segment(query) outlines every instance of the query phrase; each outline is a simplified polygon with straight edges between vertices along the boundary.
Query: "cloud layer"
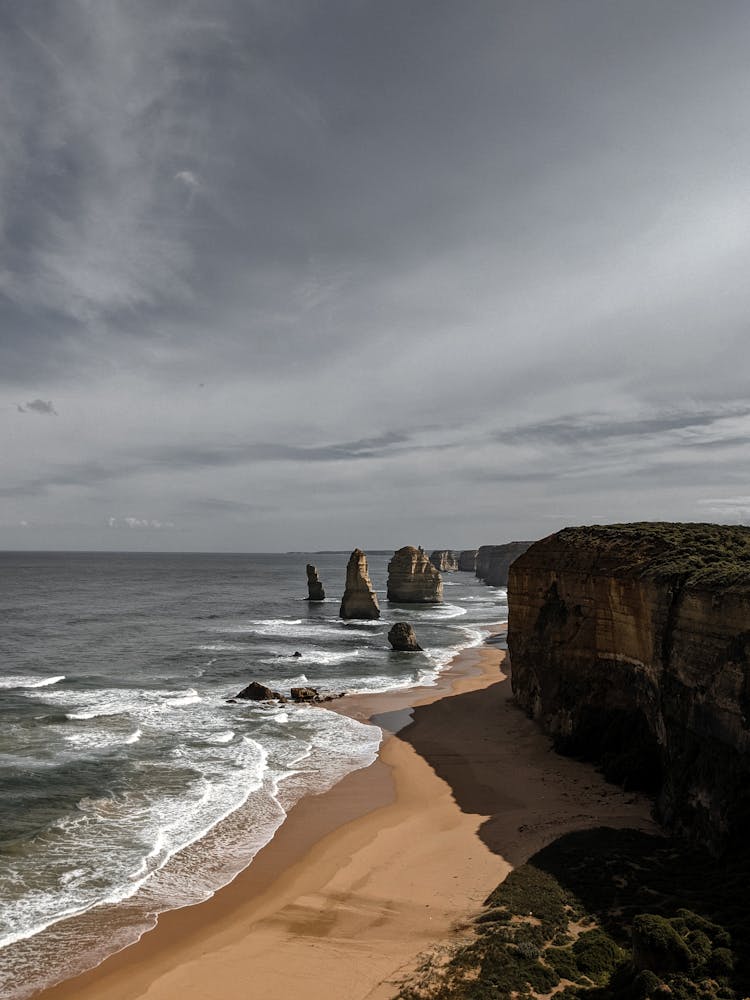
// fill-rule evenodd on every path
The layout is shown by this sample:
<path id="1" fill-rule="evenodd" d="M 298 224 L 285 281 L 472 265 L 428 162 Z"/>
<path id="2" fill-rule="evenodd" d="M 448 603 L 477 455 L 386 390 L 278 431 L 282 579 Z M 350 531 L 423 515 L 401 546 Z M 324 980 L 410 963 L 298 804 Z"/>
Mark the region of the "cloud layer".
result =
<path id="1" fill-rule="evenodd" d="M 276 549 L 414 544 L 464 545 L 544 534 L 565 523 L 629 518 L 744 519 L 748 508 L 744 457 L 750 437 L 747 317 L 750 313 L 750 132 L 746 49 L 750 10 L 738 0 L 713 11 L 691 0 L 603 5 L 593 0 L 451 4 L 241 2 L 237 0 L 75 0 L 20 5 L 0 11 L 0 427 L 5 461 L 0 493 L 0 547 L 40 547 Z"/>

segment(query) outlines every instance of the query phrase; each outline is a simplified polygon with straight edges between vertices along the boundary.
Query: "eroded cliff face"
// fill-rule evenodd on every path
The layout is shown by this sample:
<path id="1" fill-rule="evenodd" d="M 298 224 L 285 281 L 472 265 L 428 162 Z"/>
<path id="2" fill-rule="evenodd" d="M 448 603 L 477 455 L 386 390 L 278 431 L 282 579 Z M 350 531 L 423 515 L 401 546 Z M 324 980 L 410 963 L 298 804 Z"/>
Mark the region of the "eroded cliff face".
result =
<path id="1" fill-rule="evenodd" d="M 490 545 L 480 546 L 476 553 L 475 568 L 476 576 L 490 586 L 507 587 L 509 567 L 515 559 L 528 549 L 532 542 L 528 541 L 516 541 L 498 545 Z"/>
<path id="2" fill-rule="evenodd" d="M 716 847 L 744 833 L 750 814 L 750 529 L 699 525 L 626 525 L 566 530 L 536 543 L 511 565 L 508 588 L 509 612 L 508 642 L 515 699 L 552 734 L 559 749 L 599 761 L 611 779 L 654 791 L 660 817 L 669 825 L 683 830 Z"/>

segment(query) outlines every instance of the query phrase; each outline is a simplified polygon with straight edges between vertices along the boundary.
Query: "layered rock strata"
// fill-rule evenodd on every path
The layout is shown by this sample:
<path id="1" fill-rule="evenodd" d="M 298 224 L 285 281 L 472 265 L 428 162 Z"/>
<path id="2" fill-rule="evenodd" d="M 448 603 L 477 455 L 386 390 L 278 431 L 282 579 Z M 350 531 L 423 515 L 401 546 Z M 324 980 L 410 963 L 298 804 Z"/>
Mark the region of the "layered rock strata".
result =
<path id="1" fill-rule="evenodd" d="M 750 528 L 692 524 L 645 524 L 568 529 L 537 542 L 510 567 L 508 643 L 515 699 L 553 736 L 558 749 L 599 761 L 609 778 L 655 792 L 660 819 L 716 848 L 745 833 L 750 817 Z"/>
<path id="2" fill-rule="evenodd" d="M 454 572 L 459 570 L 458 554 L 450 550 L 436 550 L 431 553 L 430 560 L 434 567 L 440 572 Z"/>
<path id="3" fill-rule="evenodd" d="M 325 593 L 323 585 L 318 575 L 316 566 L 311 564 L 307 564 L 306 568 L 308 588 L 308 600 L 312 602 L 325 601 Z"/>
<path id="4" fill-rule="evenodd" d="M 421 651 L 422 647 L 418 644 L 416 635 L 414 629 L 409 623 L 403 622 L 398 622 L 393 625 L 388 634 L 388 639 L 393 649 L 397 651 L 403 651 L 408 652 Z"/>
<path id="5" fill-rule="evenodd" d="M 462 550 L 459 555 L 458 564 L 459 571 L 476 573 L 477 549 L 471 550 Z"/>
<path id="6" fill-rule="evenodd" d="M 369 577 L 367 559 L 365 553 L 356 548 L 351 554 L 347 566 L 345 590 L 340 608 L 339 616 L 344 619 L 377 619 L 381 616 L 377 597 L 374 591 Z"/>
<path id="7" fill-rule="evenodd" d="M 480 546 L 476 554 L 476 576 L 484 582 L 491 586 L 506 587 L 508 583 L 508 571 L 513 561 L 526 551 L 533 542 L 527 541 L 514 541 L 506 544 Z"/>
<path id="8" fill-rule="evenodd" d="M 410 546 L 405 546 L 395 552 L 388 565 L 387 600 L 398 603 L 440 603 L 443 599 L 443 583 L 439 572 L 430 561 L 423 549 Z"/>

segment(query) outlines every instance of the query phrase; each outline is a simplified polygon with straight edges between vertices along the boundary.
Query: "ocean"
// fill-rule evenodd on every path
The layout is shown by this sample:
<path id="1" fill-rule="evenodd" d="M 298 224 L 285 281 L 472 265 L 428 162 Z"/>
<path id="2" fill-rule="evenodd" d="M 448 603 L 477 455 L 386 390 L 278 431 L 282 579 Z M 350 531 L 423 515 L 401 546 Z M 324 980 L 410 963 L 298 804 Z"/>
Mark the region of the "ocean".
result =
<path id="1" fill-rule="evenodd" d="M 54 982 L 89 968 L 152 928 L 160 912 L 207 898 L 244 868 L 281 825 L 292 805 L 304 794 L 326 790 L 349 772 L 370 765 L 377 755 L 381 730 L 318 706 L 227 703 L 251 679 L 288 693 L 291 686 L 310 685 L 325 693 L 377 692 L 432 683 L 460 649 L 482 642 L 490 624 L 507 618 L 506 591 L 485 586 L 468 573 L 444 574 L 445 603 L 433 606 L 392 606 L 384 600 L 389 553 L 368 553 L 371 579 L 381 601 L 380 621 L 343 623 L 338 617 L 348 553 L 220 554 L 0 553 L 0 997 L 22 1000 Z M 397 619 L 412 622 L 424 653 L 394 653 L 387 642 L 388 628 Z M 316 563 L 328 597 L 324 603 L 307 602 L 305 563 Z"/>

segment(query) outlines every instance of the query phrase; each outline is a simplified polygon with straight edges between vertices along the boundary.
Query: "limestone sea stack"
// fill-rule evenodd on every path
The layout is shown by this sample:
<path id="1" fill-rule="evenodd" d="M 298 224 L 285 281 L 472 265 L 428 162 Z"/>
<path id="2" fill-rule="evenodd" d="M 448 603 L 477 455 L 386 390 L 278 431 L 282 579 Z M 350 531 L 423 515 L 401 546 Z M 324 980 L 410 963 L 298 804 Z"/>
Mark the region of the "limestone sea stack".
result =
<path id="1" fill-rule="evenodd" d="M 450 550 L 436 550 L 431 553 L 430 560 L 435 568 L 440 572 L 453 572 L 458 571 L 459 567 L 457 553 Z"/>
<path id="2" fill-rule="evenodd" d="M 358 548 L 352 552 L 347 565 L 346 585 L 340 609 L 339 616 L 344 619 L 377 619 L 381 616 L 377 597 L 370 582 L 366 554 Z"/>
<path id="3" fill-rule="evenodd" d="M 471 550 L 462 550 L 459 555 L 458 566 L 459 571 L 475 573 L 476 571 L 477 555 L 477 549 Z"/>
<path id="4" fill-rule="evenodd" d="M 422 647 L 418 644 L 415 632 L 413 628 L 409 623 L 403 622 L 398 622 L 393 625 L 388 634 L 388 639 L 393 649 L 397 651 L 413 652 L 414 651 L 421 651 Z"/>
<path id="5" fill-rule="evenodd" d="M 443 584 L 440 574 L 421 547 L 405 546 L 395 552 L 388 565 L 388 574 L 387 597 L 389 601 L 400 603 L 440 603 L 443 599 Z"/>
<path id="6" fill-rule="evenodd" d="M 323 585 L 319 578 L 316 566 L 308 563 L 306 569 L 307 574 L 308 590 L 308 600 L 312 602 L 325 601 L 325 593 Z"/>

